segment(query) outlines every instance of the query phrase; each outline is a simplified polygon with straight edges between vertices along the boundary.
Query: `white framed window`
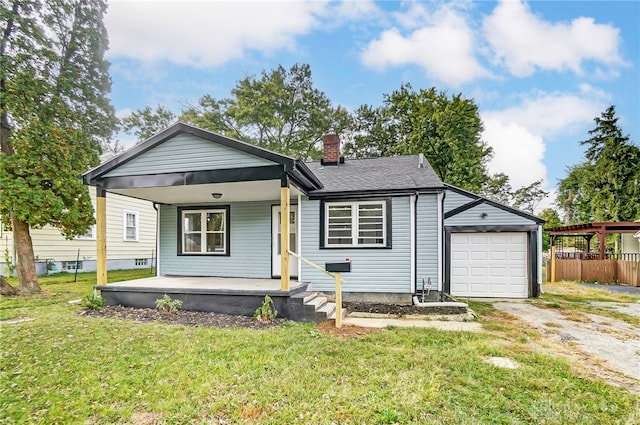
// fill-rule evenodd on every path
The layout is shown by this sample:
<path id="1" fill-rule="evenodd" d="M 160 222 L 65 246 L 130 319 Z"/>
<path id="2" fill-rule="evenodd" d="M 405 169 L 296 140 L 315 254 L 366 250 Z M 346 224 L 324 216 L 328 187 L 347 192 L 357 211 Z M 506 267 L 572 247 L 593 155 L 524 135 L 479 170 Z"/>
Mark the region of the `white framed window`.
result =
<path id="1" fill-rule="evenodd" d="M 96 226 L 94 223 L 88 230 L 85 234 L 76 236 L 75 239 L 80 240 L 95 240 L 96 238 Z"/>
<path id="2" fill-rule="evenodd" d="M 81 270 L 83 267 L 82 261 L 62 261 L 61 266 L 63 271 L 70 271 Z"/>
<path id="3" fill-rule="evenodd" d="M 179 208 L 179 232 L 181 239 L 179 249 L 179 254 L 184 255 L 229 255 L 229 206 L 224 207 L 208 208 Z"/>
<path id="4" fill-rule="evenodd" d="M 324 233 L 324 248 L 339 247 L 390 247 L 390 235 L 388 235 L 388 200 L 374 201 L 324 202 L 324 216 L 325 220 Z"/>
<path id="5" fill-rule="evenodd" d="M 139 216 L 138 212 L 134 211 L 123 210 L 123 241 L 139 241 Z"/>
<path id="6" fill-rule="evenodd" d="M 144 258 L 140 259 L 135 259 L 135 265 L 138 266 L 144 266 L 148 265 L 148 259 Z"/>

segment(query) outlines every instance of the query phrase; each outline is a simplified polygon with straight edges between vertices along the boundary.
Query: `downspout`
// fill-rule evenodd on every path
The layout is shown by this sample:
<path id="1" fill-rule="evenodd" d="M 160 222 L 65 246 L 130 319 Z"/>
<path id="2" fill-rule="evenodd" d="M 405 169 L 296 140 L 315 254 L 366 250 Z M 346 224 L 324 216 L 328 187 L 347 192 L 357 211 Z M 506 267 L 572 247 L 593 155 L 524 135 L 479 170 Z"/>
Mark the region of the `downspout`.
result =
<path id="1" fill-rule="evenodd" d="M 160 211 L 157 203 L 153 202 L 152 204 L 154 209 L 156 212 L 156 224 L 155 239 L 156 253 L 155 257 L 156 263 L 156 274 L 155 272 L 156 277 L 160 276 L 159 269 L 160 271 L 159 246 L 159 238 L 160 216 Z"/>
<path id="2" fill-rule="evenodd" d="M 543 260 L 542 256 L 543 238 L 543 225 L 539 225 L 538 228 L 537 240 L 538 246 L 537 244 L 538 268 L 538 296 L 542 295 L 543 291 L 542 282 L 543 282 L 542 267 Z"/>
<path id="3" fill-rule="evenodd" d="M 410 195 L 410 275 L 411 283 L 410 288 L 412 295 L 416 295 L 417 263 L 417 207 L 418 191 L 414 195 Z"/>
<path id="4" fill-rule="evenodd" d="M 296 223 L 297 227 L 296 232 L 296 242 L 297 254 L 302 257 L 302 248 L 301 250 L 302 242 L 302 206 L 302 197 L 300 192 L 297 197 L 297 219 Z M 302 262 L 298 257 L 297 262 L 297 269 L 298 283 L 302 283 Z"/>
<path id="5" fill-rule="evenodd" d="M 438 239 L 438 247 L 437 251 L 438 259 L 438 282 L 437 287 L 441 295 L 444 291 L 444 268 L 445 268 L 443 251 L 444 249 L 444 220 L 443 218 L 444 202 L 447 192 L 443 191 L 438 194 L 439 201 L 438 204 L 438 208 L 437 219 L 439 224 Z"/>

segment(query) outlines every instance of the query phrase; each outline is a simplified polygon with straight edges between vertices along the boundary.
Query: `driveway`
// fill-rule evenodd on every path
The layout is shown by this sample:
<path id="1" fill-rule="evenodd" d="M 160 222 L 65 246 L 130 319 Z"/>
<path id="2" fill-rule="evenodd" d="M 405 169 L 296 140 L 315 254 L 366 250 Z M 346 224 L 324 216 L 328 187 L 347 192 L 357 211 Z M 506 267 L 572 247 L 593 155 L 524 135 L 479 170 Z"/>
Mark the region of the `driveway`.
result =
<path id="1" fill-rule="evenodd" d="M 560 344 L 572 343 L 577 345 L 584 352 L 605 361 L 609 367 L 618 371 L 629 377 L 640 380 L 640 329 L 622 321 L 593 314 L 582 313 L 570 320 L 559 310 L 548 308 L 539 308 L 523 300 L 515 301 L 501 301 L 492 303 L 497 309 L 511 314 L 529 323 L 539 332 Z M 596 306 L 622 311 L 628 314 L 640 317 L 640 303 L 619 303 L 593 302 Z"/>
<path id="2" fill-rule="evenodd" d="M 611 292 L 625 294 L 637 295 L 640 296 L 640 287 L 627 286 L 621 285 L 610 285 L 602 284 L 586 283 L 582 283 L 579 285 L 594 289 L 598 289 L 605 290 Z"/>

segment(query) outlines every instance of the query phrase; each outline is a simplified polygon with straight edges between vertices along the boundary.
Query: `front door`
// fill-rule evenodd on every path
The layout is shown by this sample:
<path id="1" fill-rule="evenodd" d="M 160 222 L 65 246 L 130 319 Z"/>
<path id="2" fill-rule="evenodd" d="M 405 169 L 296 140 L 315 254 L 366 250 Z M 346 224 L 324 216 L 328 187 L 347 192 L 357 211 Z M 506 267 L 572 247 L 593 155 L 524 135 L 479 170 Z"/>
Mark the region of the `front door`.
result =
<path id="1" fill-rule="evenodd" d="M 281 234 L 280 230 L 281 224 L 281 210 L 280 206 L 272 206 L 272 276 L 281 276 Z M 298 210 L 296 205 L 290 205 L 289 230 L 289 238 L 290 250 L 294 252 L 298 252 L 297 239 L 297 225 L 298 219 L 297 214 Z M 290 277 L 297 277 L 298 273 L 298 262 L 296 258 L 290 255 Z"/>

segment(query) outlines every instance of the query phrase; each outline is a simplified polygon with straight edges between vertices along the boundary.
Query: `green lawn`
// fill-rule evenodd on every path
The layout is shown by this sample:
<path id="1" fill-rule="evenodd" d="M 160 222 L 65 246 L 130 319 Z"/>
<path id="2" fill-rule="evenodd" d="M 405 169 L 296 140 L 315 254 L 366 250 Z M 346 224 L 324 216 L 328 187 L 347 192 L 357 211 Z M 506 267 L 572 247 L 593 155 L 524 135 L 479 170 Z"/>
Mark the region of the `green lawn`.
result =
<path id="1" fill-rule="evenodd" d="M 618 388 L 573 374 L 574 367 L 564 360 L 538 353 L 527 338 L 514 338 L 498 331 L 480 334 L 404 328 L 389 329 L 346 340 L 319 332 L 314 325 L 296 323 L 265 330 L 199 328 L 177 326 L 164 323 L 142 324 L 119 320 L 79 316 L 80 307 L 66 302 L 91 293 L 96 275 L 84 275 L 74 284 L 72 275 L 42 279 L 44 293 L 31 298 L 0 298 L 1 317 L 32 317 L 34 321 L 1 325 L 0 394 L 0 423 L 178 424 L 191 423 L 216 424 L 242 423 L 257 424 L 440 424 L 570 424 L 640 423 L 640 398 Z M 490 356 L 512 357 L 521 365 L 517 370 L 499 369 L 484 362 Z M 130 279 L 137 274 L 110 273 L 111 279 Z M 480 312 L 482 322 L 490 324 L 490 307 Z"/>

